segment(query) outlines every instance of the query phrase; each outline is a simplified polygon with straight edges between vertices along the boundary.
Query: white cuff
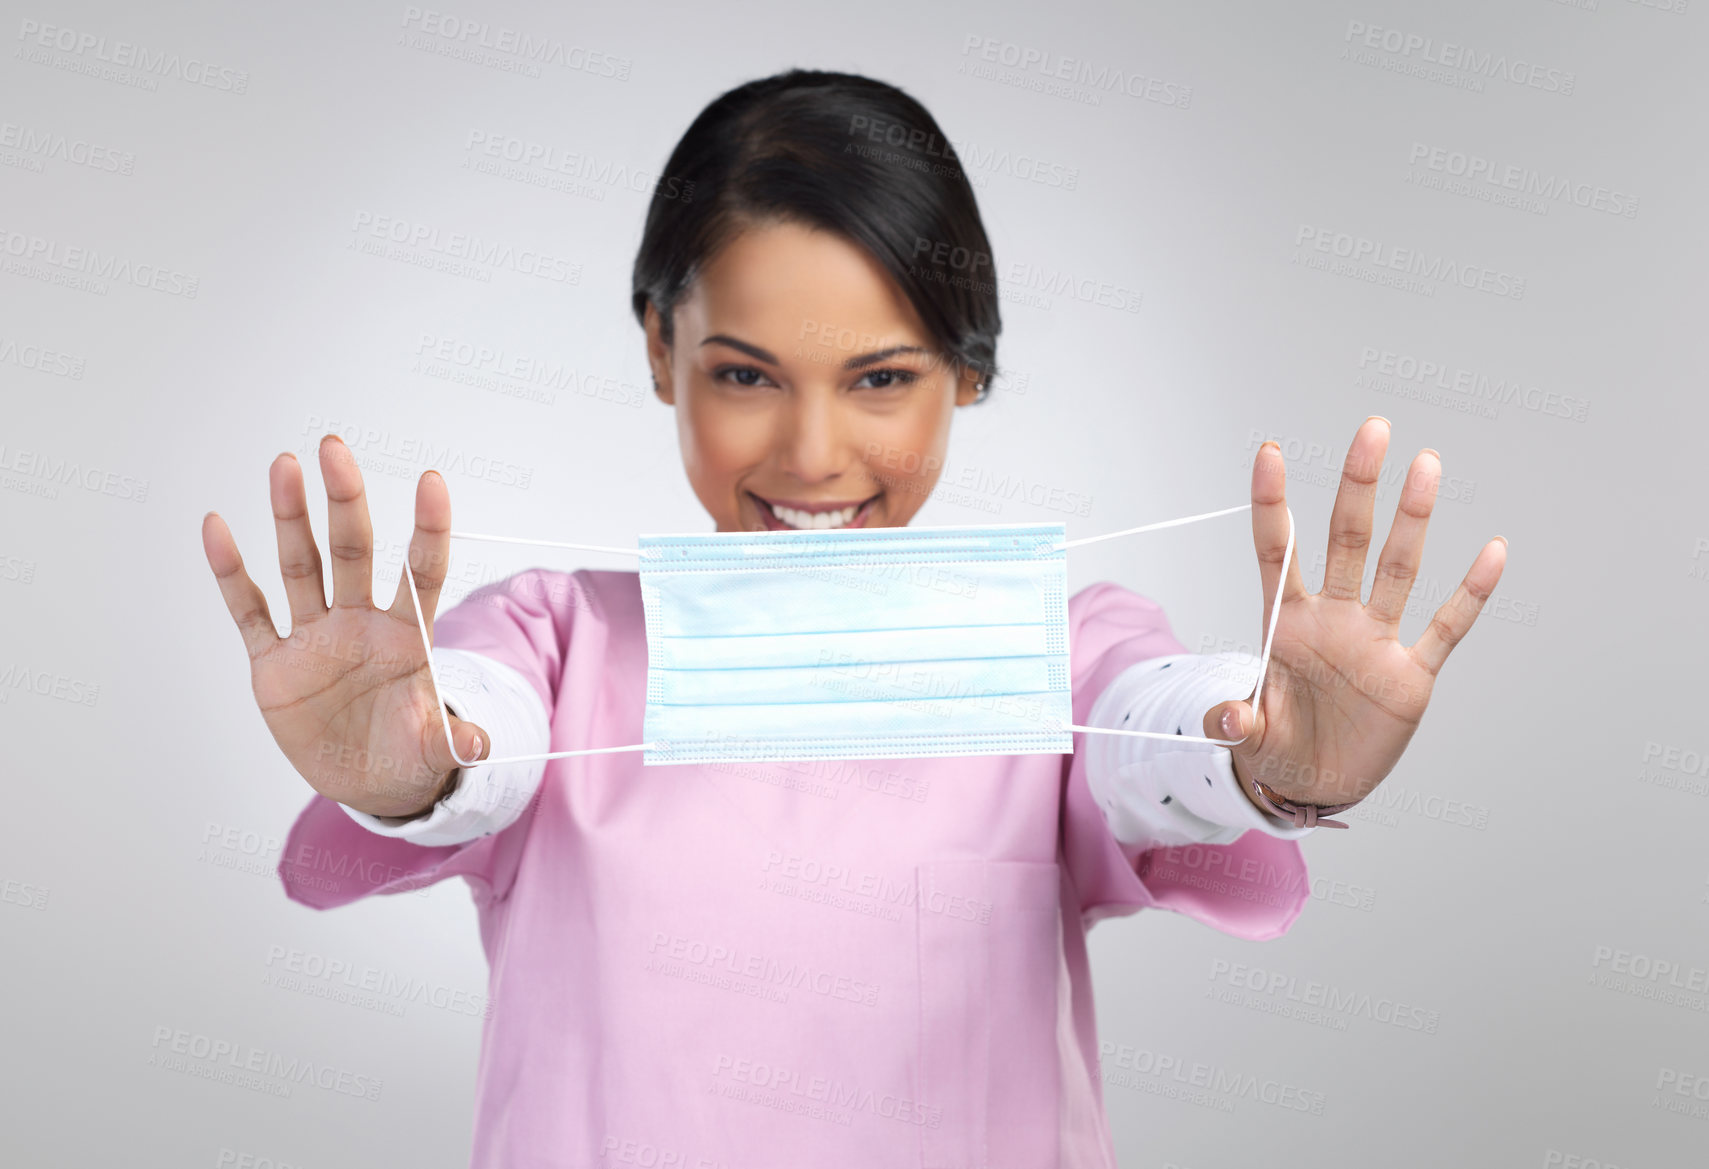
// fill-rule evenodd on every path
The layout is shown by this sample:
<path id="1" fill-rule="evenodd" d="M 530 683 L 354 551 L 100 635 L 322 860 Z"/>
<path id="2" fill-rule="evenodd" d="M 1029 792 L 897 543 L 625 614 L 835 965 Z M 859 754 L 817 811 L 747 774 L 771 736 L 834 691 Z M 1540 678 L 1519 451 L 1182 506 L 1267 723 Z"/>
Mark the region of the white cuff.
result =
<path id="1" fill-rule="evenodd" d="M 547 753 L 551 749 L 547 710 L 535 688 L 515 669 L 488 657 L 463 650 L 434 647 L 433 660 L 445 702 L 457 717 L 478 724 L 490 738 L 489 756 Z M 455 790 L 436 804 L 429 815 L 415 820 L 376 816 L 339 804 L 350 817 L 371 832 L 428 847 L 464 843 L 501 830 L 520 816 L 542 782 L 546 760 L 465 767 Z"/>
<path id="2" fill-rule="evenodd" d="M 1227 748 L 1210 744 L 1087 733 L 1086 781 L 1115 836 L 1125 844 L 1167 847 L 1192 843 L 1229 844 L 1252 828 L 1282 839 L 1300 839 L 1316 827 L 1296 828 L 1257 809 L 1242 791 Z M 1137 662 L 1119 674 L 1092 706 L 1086 725 L 1204 736 L 1203 718 L 1218 703 L 1251 695 L 1261 662 L 1251 654 L 1226 653 L 1214 655 L 1175 654 Z"/>

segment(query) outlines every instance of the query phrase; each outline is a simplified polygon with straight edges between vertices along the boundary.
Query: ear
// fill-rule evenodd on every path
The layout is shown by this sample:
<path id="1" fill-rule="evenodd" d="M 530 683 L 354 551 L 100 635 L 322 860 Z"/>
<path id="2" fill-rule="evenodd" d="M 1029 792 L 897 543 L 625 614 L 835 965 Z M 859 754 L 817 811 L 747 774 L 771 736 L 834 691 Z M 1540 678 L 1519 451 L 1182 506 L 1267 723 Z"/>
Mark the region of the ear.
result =
<path id="1" fill-rule="evenodd" d="M 965 367 L 961 371 L 957 381 L 955 402 L 957 406 L 964 406 L 972 404 L 978 397 L 978 386 L 983 379 L 981 374 L 976 370 L 970 367 Z"/>
<path id="2" fill-rule="evenodd" d="M 669 347 L 663 341 L 661 331 L 662 319 L 650 298 L 645 309 L 644 323 L 648 360 L 656 394 L 666 405 L 674 405 L 674 384 L 672 380 L 671 356 Z"/>

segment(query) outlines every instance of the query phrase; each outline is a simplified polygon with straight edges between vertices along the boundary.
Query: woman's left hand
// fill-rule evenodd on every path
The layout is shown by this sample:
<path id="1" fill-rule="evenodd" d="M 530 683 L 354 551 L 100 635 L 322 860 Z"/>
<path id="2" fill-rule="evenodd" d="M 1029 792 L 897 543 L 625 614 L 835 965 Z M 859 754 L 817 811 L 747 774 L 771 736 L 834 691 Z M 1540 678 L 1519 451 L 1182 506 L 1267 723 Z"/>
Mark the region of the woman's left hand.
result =
<path id="1" fill-rule="evenodd" d="M 1499 536 L 1487 542 L 1454 593 L 1443 603 L 1413 646 L 1398 641 L 1399 623 L 1417 574 L 1441 472 L 1438 453 L 1426 447 L 1411 463 L 1377 567 L 1369 601 L 1361 601 L 1361 586 L 1371 537 L 1374 496 L 1390 435 L 1386 420 L 1373 415 L 1360 426 L 1348 451 L 1331 518 L 1324 581 L 1319 593 L 1307 594 L 1301 578 L 1297 543 L 1287 574 L 1261 702 L 1238 700 L 1217 704 L 1204 718 L 1207 737 L 1246 740 L 1231 748 L 1235 769 L 1250 800 L 1254 776 L 1276 794 L 1301 804 L 1334 805 L 1362 799 L 1390 773 L 1419 725 L 1436 677 L 1450 652 L 1467 633 L 1496 585 L 1505 564 L 1506 542 Z M 1264 591 L 1263 627 L 1266 634 L 1289 528 L 1285 497 L 1285 467 L 1279 446 L 1266 442 L 1254 458 L 1252 482 L 1253 533 Z"/>

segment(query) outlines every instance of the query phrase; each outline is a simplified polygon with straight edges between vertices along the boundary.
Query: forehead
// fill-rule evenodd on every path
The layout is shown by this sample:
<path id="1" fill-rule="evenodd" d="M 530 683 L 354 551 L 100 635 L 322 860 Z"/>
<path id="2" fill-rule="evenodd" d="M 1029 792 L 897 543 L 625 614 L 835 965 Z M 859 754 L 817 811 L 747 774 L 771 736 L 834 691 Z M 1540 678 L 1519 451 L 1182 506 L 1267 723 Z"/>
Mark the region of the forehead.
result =
<path id="1" fill-rule="evenodd" d="M 863 249 L 837 234 L 794 223 L 776 223 L 744 229 L 726 244 L 701 273 L 678 308 L 680 326 L 697 335 L 725 332 L 757 339 L 762 334 L 777 342 L 848 330 L 880 342 L 928 345 L 929 340 L 913 306 L 884 268 Z"/>

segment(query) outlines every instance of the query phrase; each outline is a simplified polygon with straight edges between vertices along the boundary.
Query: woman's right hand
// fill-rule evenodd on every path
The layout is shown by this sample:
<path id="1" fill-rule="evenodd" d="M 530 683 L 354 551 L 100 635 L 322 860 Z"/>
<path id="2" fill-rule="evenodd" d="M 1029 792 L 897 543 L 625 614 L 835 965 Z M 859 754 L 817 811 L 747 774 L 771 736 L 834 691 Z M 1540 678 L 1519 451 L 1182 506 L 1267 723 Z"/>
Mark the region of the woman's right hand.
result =
<path id="1" fill-rule="evenodd" d="M 201 530 L 205 553 L 249 653 L 254 699 L 285 756 L 317 792 L 362 812 L 391 818 L 426 814 L 449 787 L 459 765 L 448 748 L 407 580 L 401 575 L 392 608 L 380 611 L 372 602 L 372 531 L 360 472 L 350 448 L 331 433 L 320 442 L 319 459 L 328 499 L 334 601 L 327 607 L 319 552 L 310 528 L 301 466 L 292 454 L 281 454 L 270 467 L 270 489 L 282 577 L 291 613 L 291 635 L 279 638 L 262 592 L 249 577 L 227 524 L 210 511 Z M 420 476 L 415 499 L 415 527 L 408 554 L 427 627 L 430 631 L 449 553 L 450 507 L 446 484 L 435 471 Z M 457 755 L 470 760 L 487 757 L 491 742 L 482 728 L 451 716 Z"/>

